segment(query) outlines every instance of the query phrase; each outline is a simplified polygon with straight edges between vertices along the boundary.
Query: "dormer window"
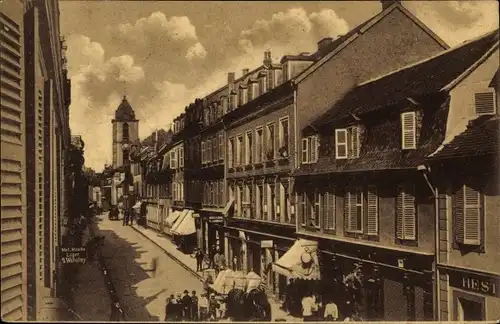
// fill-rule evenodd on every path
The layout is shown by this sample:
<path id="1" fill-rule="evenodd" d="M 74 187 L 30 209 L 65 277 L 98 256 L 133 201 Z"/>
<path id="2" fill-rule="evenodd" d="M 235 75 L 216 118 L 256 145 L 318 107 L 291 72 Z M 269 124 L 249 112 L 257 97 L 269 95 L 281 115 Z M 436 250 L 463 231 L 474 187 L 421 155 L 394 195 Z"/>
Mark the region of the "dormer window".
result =
<path id="1" fill-rule="evenodd" d="M 335 131 L 335 145 L 336 159 L 358 158 L 360 151 L 360 130 L 359 126 L 352 126 L 347 128 L 337 129 Z"/>
<path id="2" fill-rule="evenodd" d="M 319 144 L 318 137 L 317 135 L 313 135 L 302 139 L 302 164 L 316 163 L 318 160 L 318 152 Z"/>
<path id="3" fill-rule="evenodd" d="M 275 77 L 275 70 L 270 69 L 267 74 L 267 89 L 273 89 L 275 85 L 276 78 Z"/>
<path id="4" fill-rule="evenodd" d="M 247 103 L 248 99 L 247 96 L 247 89 L 245 88 L 240 88 L 239 93 L 239 105 L 241 106 Z"/>
<path id="5" fill-rule="evenodd" d="M 401 114 L 402 144 L 402 149 L 405 150 L 412 149 L 416 149 L 416 112 L 412 111 L 413 112 L 405 112 Z"/>
<path id="6" fill-rule="evenodd" d="M 237 105 L 237 95 L 235 94 L 231 94 L 229 97 L 229 111 L 236 109 Z"/>
<path id="7" fill-rule="evenodd" d="M 259 93 L 260 95 L 264 94 L 267 90 L 267 80 L 265 76 L 264 76 L 259 79 Z"/>
<path id="8" fill-rule="evenodd" d="M 479 93 L 475 93 L 474 95 L 475 111 L 476 115 L 484 115 L 495 114 L 496 112 L 496 108 L 495 93 L 493 92 L 481 92 Z"/>

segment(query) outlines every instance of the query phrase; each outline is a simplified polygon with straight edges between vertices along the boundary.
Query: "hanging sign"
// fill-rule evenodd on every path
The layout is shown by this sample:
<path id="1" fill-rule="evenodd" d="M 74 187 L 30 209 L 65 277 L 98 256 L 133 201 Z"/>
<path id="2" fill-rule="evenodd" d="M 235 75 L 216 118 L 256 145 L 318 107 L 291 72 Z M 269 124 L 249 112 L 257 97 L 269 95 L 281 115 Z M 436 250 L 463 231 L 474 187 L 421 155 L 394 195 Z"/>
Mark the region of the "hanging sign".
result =
<path id="1" fill-rule="evenodd" d="M 85 263 L 87 255 L 85 247 L 61 247 L 61 262 L 64 264 L 72 264 Z"/>
<path id="2" fill-rule="evenodd" d="M 272 248 L 273 246 L 273 241 L 271 240 L 262 240 L 261 243 L 261 248 Z"/>

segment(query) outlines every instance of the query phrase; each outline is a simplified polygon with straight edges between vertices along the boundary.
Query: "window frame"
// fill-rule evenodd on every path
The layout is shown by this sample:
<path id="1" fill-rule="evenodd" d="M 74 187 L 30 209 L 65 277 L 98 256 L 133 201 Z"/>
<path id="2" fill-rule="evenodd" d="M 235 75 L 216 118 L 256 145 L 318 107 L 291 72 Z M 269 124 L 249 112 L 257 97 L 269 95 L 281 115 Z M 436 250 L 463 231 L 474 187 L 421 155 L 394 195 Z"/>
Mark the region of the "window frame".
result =
<path id="1" fill-rule="evenodd" d="M 484 191 L 482 187 L 474 188 L 469 183 L 463 183 L 458 187 L 460 188 L 453 193 L 452 215 L 453 219 L 452 223 L 453 229 L 453 242 L 455 247 L 459 247 L 461 246 L 475 249 L 479 248 L 479 252 L 484 252 L 485 232 L 484 228 L 485 224 L 485 218 L 484 211 L 485 207 L 484 200 Z M 477 239 L 473 239 L 467 238 L 467 224 L 470 224 L 470 220 L 467 219 L 467 209 L 477 209 Z M 474 191 L 477 199 L 477 204 L 467 204 L 467 189 Z M 460 227 L 463 228 L 463 232 L 459 232 Z M 461 202 L 459 198 L 463 199 Z"/>
<path id="2" fill-rule="evenodd" d="M 243 133 L 241 133 L 236 136 L 236 147 L 237 155 L 236 162 L 236 166 L 240 166 L 243 165 L 243 161 L 245 160 L 244 153 L 244 138 Z M 241 142 L 240 140 L 241 137 Z"/>
<path id="3" fill-rule="evenodd" d="M 235 165 L 236 160 L 235 156 L 236 152 L 236 140 L 234 136 L 230 136 L 232 137 L 229 137 L 228 142 L 228 166 L 229 168 L 233 168 L 237 165 Z"/>
<path id="4" fill-rule="evenodd" d="M 287 148 L 287 153 L 290 153 L 288 152 L 290 145 L 290 137 L 289 135 L 290 131 L 290 127 L 289 116 L 284 116 L 286 117 L 281 117 L 279 120 L 279 125 L 278 130 L 279 134 L 278 139 L 278 150 L 279 150 L 283 147 Z M 286 122 L 287 130 L 286 139 L 287 139 L 285 144 L 285 134 L 283 124 L 285 122 Z"/>
<path id="5" fill-rule="evenodd" d="M 261 126 L 257 126 L 255 129 L 255 144 L 256 146 L 254 163 L 262 163 L 264 159 L 264 129 L 262 125 Z M 259 137 L 259 133 L 260 131 L 260 135 Z"/>
<path id="6" fill-rule="evenodd" d="M 179 167 L 182 168 L 184 167 L 184 149 L 183 147 L 179 147 L 178 149 L 179 151 L 178 153 Z"/>
<path id="7" fill-rule="evenodd" d="M 338 128 L 340 129 L 335 129 L 335 155 L 336 159 L 347 159 L 349 154 L 348 153 L 348 135 L 347 128 Z M 345 155 L 339 155 L 339 146 L 343 146 L 345 149 Z M 339 142 L 339 133 L 343 133 L 344 135 L 345 141 L 343 142 Z"/>
<path id="8" fill-rule="evenodd" d="M 268 161 L 276 159 L 276 149 L 275 136 L 276 126 L 274 122 L 268 122 L 266 125 L 266 136 L 265 155 L 266 161 Z M 268 150 L 270 149 L 268 146 L 269 143 L 272 143 L 272 159 L 268 160 L 267 153 L 268 155 Z M 272 128 L 272 136 L 270 133 L 271 126 Z"/>
<path id="9" fill-rule="evenodd" d="M 251 165 L 253 162 L 252 156 L 253 156 L 252 152 L 253 144 L 253 133 L 251 130 L 245 132 L 245 139 L 244 137 L 245 143 L 245 165 Z"/>

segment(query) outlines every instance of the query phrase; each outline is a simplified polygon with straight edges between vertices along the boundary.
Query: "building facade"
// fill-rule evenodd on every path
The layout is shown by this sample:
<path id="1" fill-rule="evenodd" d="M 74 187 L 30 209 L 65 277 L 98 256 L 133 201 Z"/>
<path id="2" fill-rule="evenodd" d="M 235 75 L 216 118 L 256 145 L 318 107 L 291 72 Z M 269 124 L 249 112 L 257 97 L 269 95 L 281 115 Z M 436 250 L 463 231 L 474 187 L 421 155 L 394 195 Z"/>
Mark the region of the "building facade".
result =
<path id="1" fill-rule="evenodd" d="M 2 318 L 9 320 L 36 320 L 42 310 L 44 297 L 55 297 L 59 274 L 57 253 L 63 228 L 63 220 L 67 215 L 68 198 L 64 189 L 67 184 L 65 173 L 67 152 L 70 138 L 68 118 L 68 109 L 70 102 L 70 82 L 67 78 L 64 53 L 64 43 L 59 34 L 58 1 L 10 1 L 1 3 L 2 46 L 1 65 L 2 82 L 1 87 L 2 136 L 1 140 L 2 204 L 2 231 L 2 274 L 2 306 Z"/>

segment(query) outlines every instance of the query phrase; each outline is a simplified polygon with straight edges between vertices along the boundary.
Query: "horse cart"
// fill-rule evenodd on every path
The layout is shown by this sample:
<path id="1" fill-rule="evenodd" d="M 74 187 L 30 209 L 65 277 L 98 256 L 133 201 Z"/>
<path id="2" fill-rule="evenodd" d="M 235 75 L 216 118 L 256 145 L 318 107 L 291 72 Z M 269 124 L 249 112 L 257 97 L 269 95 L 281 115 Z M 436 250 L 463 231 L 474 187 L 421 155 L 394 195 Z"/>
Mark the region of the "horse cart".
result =
<path id="1" fill-rule="evenodd" d="M 265 287 L 259 275 L 253 272 L 246 274 L 240 271 L 235 271 L 227 269 L 220 272 L 213 284 L 209 285 L 210 291 L 216 294 L 219 299 L 226 303 L 226 314 L 228 318 L 234 321 L 271 321 L 271 306 L 268 300 Z"/>

